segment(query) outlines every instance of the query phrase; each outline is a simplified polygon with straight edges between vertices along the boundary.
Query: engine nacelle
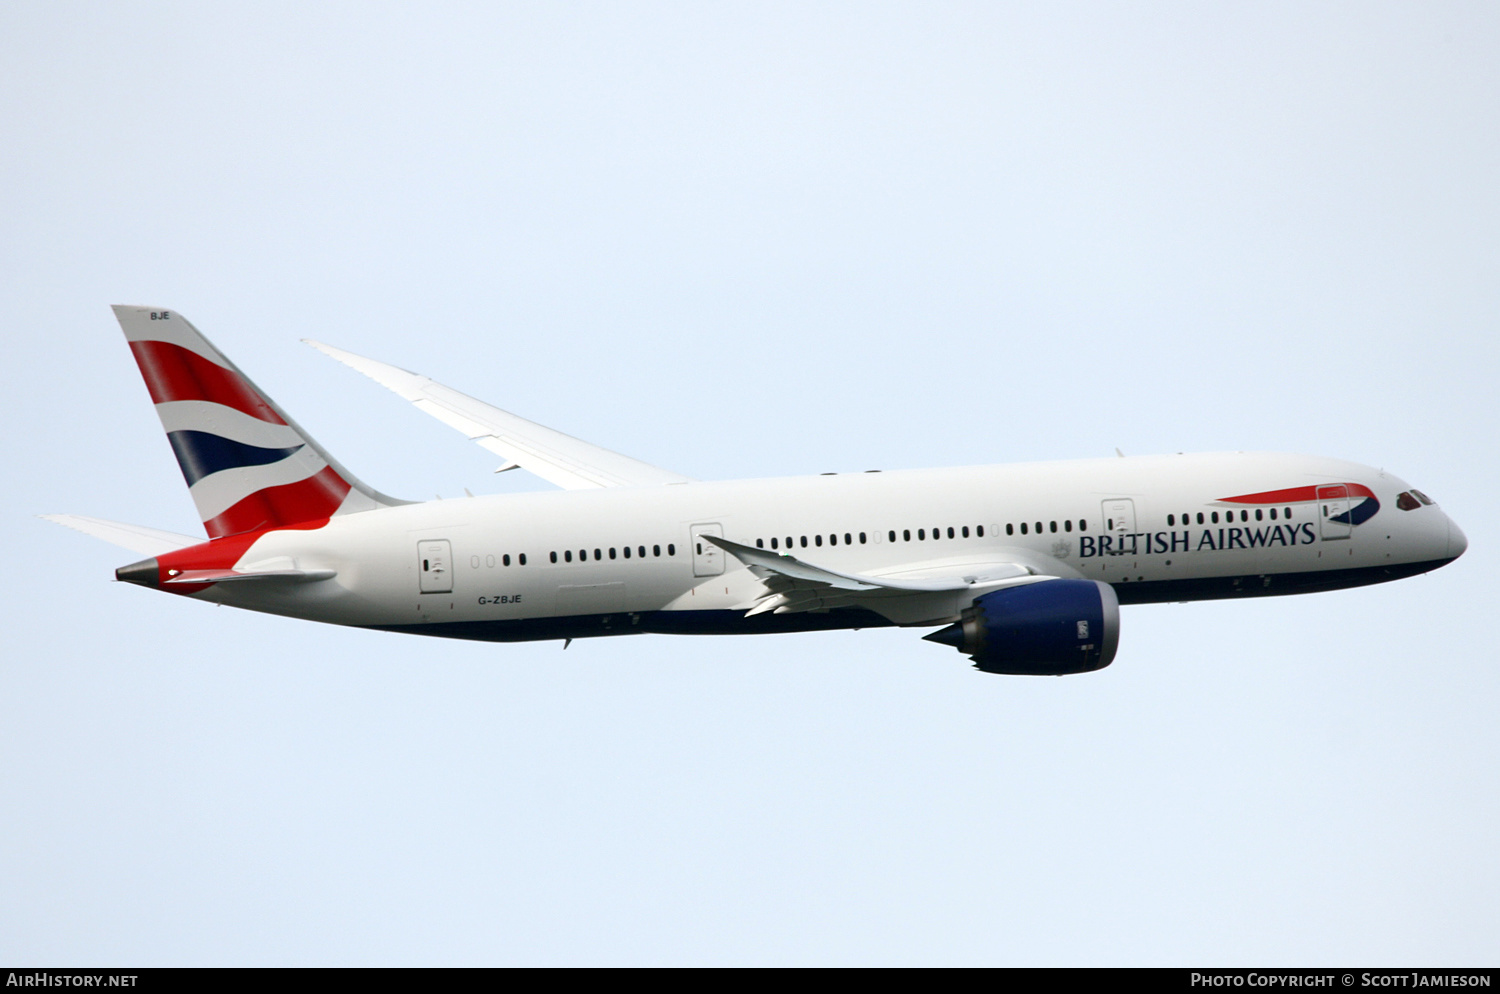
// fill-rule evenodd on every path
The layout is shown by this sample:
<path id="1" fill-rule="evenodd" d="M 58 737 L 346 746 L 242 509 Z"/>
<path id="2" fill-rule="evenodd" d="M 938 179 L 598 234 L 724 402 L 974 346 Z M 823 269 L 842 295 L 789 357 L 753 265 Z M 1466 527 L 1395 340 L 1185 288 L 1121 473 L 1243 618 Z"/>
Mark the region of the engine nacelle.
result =
<path id="1" fill-rule="evenodd" d="M 961 620 L 924 638 L 953 646 L 972 657 L 976 668 L 986 672 L 1022 675 L 1061 675 L 1099 670 L 1111 663 L 1118 647 L 1119 629 L 1118 601 L 1112 587 L 1099 581 L 1079 579 L 1057 579 L 1004 588 L 981 596 L 961 613 Z"/>

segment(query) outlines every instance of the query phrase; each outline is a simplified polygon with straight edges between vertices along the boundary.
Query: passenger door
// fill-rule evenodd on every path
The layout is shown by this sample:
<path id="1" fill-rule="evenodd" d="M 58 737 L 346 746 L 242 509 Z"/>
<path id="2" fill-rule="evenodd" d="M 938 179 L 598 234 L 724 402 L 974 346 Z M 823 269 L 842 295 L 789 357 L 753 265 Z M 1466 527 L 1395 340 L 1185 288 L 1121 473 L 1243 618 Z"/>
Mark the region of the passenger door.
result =
<path id="1" fill-rule="evenodd" d="M 1350 538 L 1352 531 L 1349 514 L 1351 505 L 1347 487 L 1343 485 L 1332 485 L 1317 487 L 1318 508 L 1321 536 L 1324 541 Z"/>
<path id="2" fill-rule="evenodd" d="M 1136 531 L 1135 512 L 1132 499 L 1113 499 L 1102 502 L 1102 511 L 1105 531 L 1113 537 L 1112 554 L 1119 555 L 1128 551 L 1126 539 Z"/>
<path id="3" fill-rule="evenodd" d="M 720 547 L 703 539 L 702 535 L 723 536 L 720 524 L 698 524 L 690 526 L 690 538 L 693 561 L 694 575 L 698 577 L 721 575 L 725 568 L 724 553 Z"/>
<path id="4" fill-rule="evenodd" d="M 420 542 L 418 549 L 419 589 L 421 593 L 450 593 L 452 589 L 452 558 L 449 540 L 429 540 Z"/>

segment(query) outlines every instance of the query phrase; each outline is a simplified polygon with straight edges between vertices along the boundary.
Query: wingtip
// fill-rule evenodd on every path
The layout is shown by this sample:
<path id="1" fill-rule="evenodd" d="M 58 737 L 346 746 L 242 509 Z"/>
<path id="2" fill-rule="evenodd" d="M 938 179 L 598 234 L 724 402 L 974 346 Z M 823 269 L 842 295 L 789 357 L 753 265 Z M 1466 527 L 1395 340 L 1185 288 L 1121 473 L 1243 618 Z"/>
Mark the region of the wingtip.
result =
<path id="1" fill-rule="evenodd" d="M 332 346 L 311 338 L 305 338 L 300 340 L 309 346 L 394 390 L 395 388 L 381 379 L 381 374 L 399 373 L 411 377 L 422 379 L 429 379 L 413 371 Z"/>

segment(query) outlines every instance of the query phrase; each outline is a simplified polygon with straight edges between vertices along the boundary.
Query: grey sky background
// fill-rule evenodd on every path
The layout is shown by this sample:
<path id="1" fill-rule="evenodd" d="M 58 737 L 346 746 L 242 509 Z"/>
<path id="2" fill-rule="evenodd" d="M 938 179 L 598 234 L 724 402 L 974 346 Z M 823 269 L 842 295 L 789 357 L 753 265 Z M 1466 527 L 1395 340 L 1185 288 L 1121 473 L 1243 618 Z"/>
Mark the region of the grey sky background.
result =
<path id="1" fill-rule="evenodd" d="M 1492 4 L 103 4 L 14 2 L 0 9 L 0 293 L 10 319 L 4 334 L 6 625 L 0 687 L 0 962 L 69 964 L 1493 964 L 1500 952 L 1500 685 L 1495 652 L 1496 316 L 1500 311 L 1500 9 Z M 710 640 L 659 636 L 495 647 L 336 629 L 206 606 L 110 582 L 130 554 L 35 519 L 62 510 L 198 533 L 192 506 L 108 304 L 157 304 L 185 314 L 363 480 L 405 498 L 542 487 L 350 371 L 298 344 L 310 336 L 416 370 L 540 422 L 696 477 L 720 478 L 1217 449 L 1305 450 L 1383 466 L 1434 496 L 1469 534 L 1469 554 L 1441 572 L 1380 587 L 1268 601 L 1126 608 L 1119 658 L 1103 673 L 1062 679 L 994 678 L 909 630 Z"/>

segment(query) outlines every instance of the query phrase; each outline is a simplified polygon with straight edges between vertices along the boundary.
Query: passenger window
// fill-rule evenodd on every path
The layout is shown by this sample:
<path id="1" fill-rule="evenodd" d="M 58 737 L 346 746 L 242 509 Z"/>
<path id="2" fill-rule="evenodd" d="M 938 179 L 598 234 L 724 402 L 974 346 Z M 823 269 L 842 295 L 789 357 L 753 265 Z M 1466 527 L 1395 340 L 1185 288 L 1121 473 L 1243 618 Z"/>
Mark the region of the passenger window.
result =
<path id="1" fill-rule="evenodd" d="M 1022 521 L 1020 528 L 1021 534 L 1024 535 L 1028 534 L 1028 524 Z"/>
<path id="2" fill-rule="evenodd" d="M 850 533 L 844 533 L 844 541 L 845 545 L 852 545 L 851 535 Z"/>
<path id="3" fill-rule="evenodd" d="M 970 537 L 970 530 L 969 526 L 962 526 L 961 531 L 961 536 L 966 539 Z"/>
<path id="4" fill-rule="evenodd" d="M 1035 523 L 1035 529 L 1037 534 L 1041 534 L 1043 529 L 1042 527 L 1042 523 L 1039 521 Z"/>
<path id="5" fill-rule="evenodd" d="M 1261 509 L 1257 508 L 1255 511 L 1255 520 L 1259 521 L 1263 520 L 1263 513 Z"/>
<path id="6" fill-rule="evenodd" d="M 573 555 L 571 550 L 565 550 L 564 555 L 564 561 L 571 563 L 573 560 Z"/>
<path id="7" fill-rule="evenodd" d="M 625 546 L 622 551 L 625 559 L 630 559 L 632 550 L 631 551 L 631 547 Z"/>
<path id="8" fill-rule="evenodd" d="M 1008 523 L 1006 526 L 1006 535 L 1014 535 L 1014 528 L 1013 524 Z"/>
<path id="9" fill-rule="evenodd" d="M 595 561 L 599 561 L 603 558 L 601 549 L 597 548 L 594 551 L 594 557 Z"/>
<path id="10" fill-rule="evenodd" d="M 925 541 L 925 529 L 918 529 L 918 541 Z"/>
<path id="11" fill-rule="evenodd" d="M 774 550 L 778 549 L 778 539 L 773 536 L 770 541 L 770 547 Z"/>
<path id="12" fill-rule="evenodd" d="M 1049 531 L 1052 533 L 1056 533 L 1058 530 L 1057 522 L 1052 520 L 1049 524 Z"/>
<path id="13" fill-rule="evenodd" d="M 756 548 L 764 548 L 764 543 L 763 539 L 757 538 L 756 543 Z"/>
<path id="14" fill-rule="evenodd" d="M 1169 527 L 1175 526 L 1174 514 L 1168 514 L 1168 523 Z"/>
<path id="15" fill-rule="evenodd" d="M 1212 523 L 1217 524 L 1219 521 L 1219 512 L 1215 511 L 1211 513 L 1211 519 Z"/>
<path id="16" fill-rule="evenodd" d="M 1293 515 L 1292 512 L 1292 508 L 1286 506 L 1283 510 L 1283 514 L 1286 519 L 1291 519 Z"/>
<path id="17" fill-rule="evenodd" d="M 1201 525 L 1205 523 L 1204 513 L 1198 512 L 1196 515 L 1197 524 Z"/>
<path id="18" fill-rule="evenodd" d="M 903 530 L 903 540 L 907 542 L 911 541 L 911 533 L 909 529 L 907 530 Z"/>
<path id="19" fill-rule="evenodd" d="M 668 552 L 668 556 L 675 556 L 675 544 L 668 543 L 670 544 L 667 547 Z"/>
<path id="20" fill-rule="evenodd" d="M 558 554 L 554 551 L 550 553 L 550 562 L 554 564 L 558 562 Z"/>
<path id="21" fill-rule="evenodd" d="M 952 527 L 947 527 L 947 537 L 951 539 L 955 537 L 955 529 Z"/>
<path id="22" fill-rule="evenodd" d="M 661 547 L 658 545 L 653 545 L 653 557 L 660 557 L 661 553 Z"/>
<path id="23" fill-rule="evenodd" d="M 861 532 L 859 535 L 859 540 L 860 544 L 867 544 L 867 536 L 865 532 Z"/>
<path id="24" fill-rule="evenodd" d="M 639 558 L 646 558 L 646 551 L 644 545 L 638 547 L 638 554 Z"/>
<path id="25" fill-rule="evenodd" d="M 509 553 L 502 556 L 502 564 L 507 567 L 511 565 Z"/>
<path id="26" fill-rule="evenodd" d="M 804 548 L 808 547 L 808 541 L 806 536 L 800 536 L 800 545 Z"/>
<path id="27" fill-rule="evenodd" d="M 527 563 L 527 555 L 523 553 L 518 555 L 518 562 L 520 566 L 525 566 Z"/>
<path id="28" fill-rule="evenodd" d="M 1073 524 L 1071 519 L 1069 519 L 1064 521 L 1064 530 L 1067 532 L 1071 532 L 1073 529 Z"/>
<path id="29" fill-rule="evenodd" d="M 1080 531 L 1086 531 L 1087 524 L 1085 519 L 1080 519 L 1078 523 Z"/>
<path id="30" fill-rule="evenodd" d="M 977 536 L 981 538 L 984 537 L 984 528 L 982 525 L 977 527 Z"/>
<path id="31" fill-rule="evenodd" d="M 888 541 L 894 543 L 896 540 L 896 534 L 894 530 L 888 531 Z"/>
<path id="32" fill-rule="evenodd" d="M 816 547 L 821 547 L 823 544 L 823 539 L 821 534 L 814 536 L 814 542 Z"/>
<path id="33" fill-rule="evenodd" d="M 1270 520 L 1276 521 L 1278 517 L 1278 513 L 1277 509 L 1273 507 L 1269 511 Z"/>

